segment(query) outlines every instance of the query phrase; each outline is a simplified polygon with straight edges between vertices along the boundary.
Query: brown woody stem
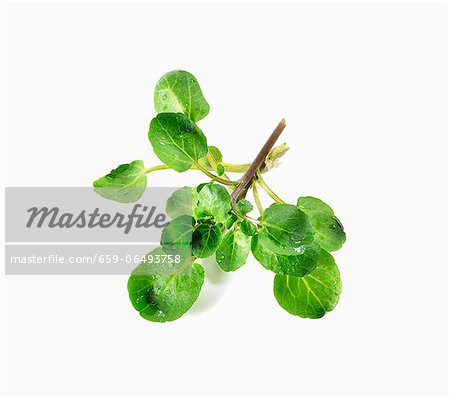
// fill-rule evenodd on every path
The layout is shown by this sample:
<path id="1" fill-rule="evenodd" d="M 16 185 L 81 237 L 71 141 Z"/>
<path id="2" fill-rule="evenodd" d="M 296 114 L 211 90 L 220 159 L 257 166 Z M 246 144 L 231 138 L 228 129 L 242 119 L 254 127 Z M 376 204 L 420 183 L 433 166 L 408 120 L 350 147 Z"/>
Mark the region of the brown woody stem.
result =
<path id="1" fill-rule="evenodd" d="M 238 185 L 231 195 L 231 201 L 232 207 L 235 212 L 237 211 L 236 203 L 241 199 L 242 199 L 242 195 L 246 192 L 252 182 L 253 179 L 258 170 L 260 169 L 270 151 L 286 126 L 285 120 L 283 118 L 268 139 L 262 148 L 241 179 Z"/>

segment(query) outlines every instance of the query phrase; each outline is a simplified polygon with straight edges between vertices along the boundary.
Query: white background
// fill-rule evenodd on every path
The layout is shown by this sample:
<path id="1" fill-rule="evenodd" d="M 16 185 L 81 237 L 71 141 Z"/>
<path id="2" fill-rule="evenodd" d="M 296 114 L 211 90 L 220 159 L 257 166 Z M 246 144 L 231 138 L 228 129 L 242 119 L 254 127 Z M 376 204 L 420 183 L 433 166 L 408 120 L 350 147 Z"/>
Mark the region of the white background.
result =
<path id="1" fill-rule="evenodd" d="M 168 70 L 182 68 L 195 73 L 211 106 L 210 115 L 199 123 L 211 143 L 221 147 L 227 161 L 250 162 L 279 120 L 285 116 L 288 125 L 282 137 L 292 147 L 282 166 L 266 177 L 281 197 L 293 203 L 300 194 L 320 197 L 331 205 L 346 227 L 348 243 L 335 256 L 342 273 L 343 291 L 338 307 L 319 321 L 292 317 L 279 307 L 272 294 L 273 275 L 253 260 L 234 274 L 220 274 L 207 266 L 208 277 L 199 301 L 186 316 L 173 323 L 157 324 L 143 321 L 129 304 L 124 276 L 98 277 L 3 277 L 3 341 L 4 390 L 6 394 L 150 395 L 444 395 L 447 390 L 448 281 L 447 276 L 447 12 L 446 3 L 221 4 L 11 4 L 3 6 L 3 136 L 4 186 L 90 186 L 92 181 L 120 163 L 143 158 L 147 165 L 158 164 L 147 139 L 148 124 L 153 116 L 152 91 L 157 79 Z M 166 171 L 149 175 L 149 184 L 157 186 L 192 185 L 205 180 L 197 174 Z"/>

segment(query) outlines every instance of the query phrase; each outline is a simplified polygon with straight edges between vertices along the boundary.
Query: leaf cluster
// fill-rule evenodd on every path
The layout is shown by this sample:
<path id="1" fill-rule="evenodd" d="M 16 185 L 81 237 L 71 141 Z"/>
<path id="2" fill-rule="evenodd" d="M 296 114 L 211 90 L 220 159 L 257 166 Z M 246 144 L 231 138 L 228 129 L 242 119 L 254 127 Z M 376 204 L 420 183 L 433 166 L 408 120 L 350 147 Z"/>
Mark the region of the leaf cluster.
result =
<path id="1" fill-rule="evenodd" d="M 299 197 L 296 204 L 287 204 L 276 195 L 263 179 L 262 174 L 279 164 L 279 159 L 288 149 L 285 143 L 272 149 L 268 145 L 264 162 L 251 173 L 253 163 L 242 165 L 224 162 L 221 151 L 215 146 L 210 145 L 197 123 L 208 115 L 210 108 L 195 77 L 186 71 L 172 71 L 163 76 L 157 83 L 154 94 L 156 116 L 151 120 L 148 137 L 154 152 L 163 164 L 146 169 L 141 159 L 121 165 L 93 183 L 96 191 L 105 198 L 121 202 L 132 202 L 138 200 L 147 186 L 147 174 L 156 170 L 171 169 L 181 173 L 191 170 L 199 170 L 207 176 L 207 181 L 196 187 L 185 186 L 175 191 L 167 202 L 166 211 L 171 220 L 162 232 L 160 246 L 151 252 L 174 255 L 179 260 L 175 267 L 143 262 L 132 273 L 127 284 L 132 305 L 146 320 L 162 322 L 175 320 L 187 312 L 199 296 L 204 279 L 204 271 L 198 260 L 214 256 L 218 266 L 225 272 L 235 272 L 246 263 L 250 252 L 263 267 L 274 274 L 274 294 L 279 305 L 291 314 L 306 318 L 320 318 L 336 306 L 341 292 L 340 273 L 330 252 L 340 249 L 347 238 L 342 225 L 329 206 L 319 199 L 310 196 Z M 258 188 L 264 189 L 274 203 L 265 209 L 259 198 Z M 253 193 L 259 216 L 250 216 L 255 210 L 253 204 L 245 197 L 249 192 Z M 246 173 L 239 179 L 233 182 L 226 173 Z"/>

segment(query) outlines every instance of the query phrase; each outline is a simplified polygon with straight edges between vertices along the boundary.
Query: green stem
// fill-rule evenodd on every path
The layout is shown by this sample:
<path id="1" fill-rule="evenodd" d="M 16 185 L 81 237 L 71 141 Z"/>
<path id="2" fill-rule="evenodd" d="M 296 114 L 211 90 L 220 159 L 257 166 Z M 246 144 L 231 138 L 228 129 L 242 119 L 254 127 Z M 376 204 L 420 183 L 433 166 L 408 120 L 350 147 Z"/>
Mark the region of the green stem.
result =
<path id="1" fill-rule="evenodd" d="M 249 164 L 236 164 L 232 163 L 222 162 L 222 164 L 224 167 L 225 171 L 230 172 L 241 173 L 245 173 L 249 167 L 251 165 Z"/>
<path id="2" fill-rule="evenodd" d="M 242 219 L 243 220 L 249 220 L 254 222 L 259 225 L 262 225 L 262 222 L 259 220 L 247 215 L 245 215 L 239 212 L 237 208 L 234 208 L 233 210 L 237 217 Z"/>
<path id="3" fill-rule="evenodd" d="M 202 171 L 202 172 L 213 180 L 222 184 L 227 185 L 232 185 L 234 186 L 238 184 L 237 182 L 232 181 L 221 178 L 213 174 L 206 169 L 197 162 L 195 162 L 195 165 L 198 170 Z"/>
<path id="4" fill-rule="evenodd" d="M 170 169 L 170 167 L 165 165 L 160 165 L 156 166 L 145 169 L 145 173 L 147 174 L 152 172 L 154 171 Z"/>
<path id="5" fill-rule="evenodd" d="M 274 201 L 278 203 L 284 204 L 285 202 L 274 193 L 273 191 L 262 178 L 260 173 L 259 170 L 256 173 L 258 183 Z"/>
<path id="6" fill-rule="evenodd" d="M 226 172 L 229 172 L 244 173 L 247 169 L 249 165 L 247 164 L 222 163 Z M 156 166 L 145 169 L 146 174 L 150 173 L 154 171 L 172 169 L 168 166 L 164 165 L 159 165 L 157 166 Z M 199 170 L 199 168 L 194 165 L 190 168 L 193 170 Z M 210 169 L 213 170 L 212 166 Z"/>
<path id="7" fill-rule="evenodd" d="M 264 209 L 261 202 L 257 187 L 257 184 L 255 180 L 252 183 L 252 187 L 253 195 L 259 212 L 262 216 Z"/>

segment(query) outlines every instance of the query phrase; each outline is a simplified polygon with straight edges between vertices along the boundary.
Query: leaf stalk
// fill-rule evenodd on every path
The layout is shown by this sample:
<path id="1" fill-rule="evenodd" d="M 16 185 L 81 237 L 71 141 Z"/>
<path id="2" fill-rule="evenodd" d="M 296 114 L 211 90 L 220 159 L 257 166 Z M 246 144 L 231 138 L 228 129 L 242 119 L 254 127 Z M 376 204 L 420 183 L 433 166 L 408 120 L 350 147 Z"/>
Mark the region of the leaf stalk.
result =
<path id="1" fill-rule="evenodd" d="M 197 162 L 195 162 L 195 165 L 198 170 L 202 171 L 202 172 L 213 180 L 222 184 L 231 186 L 235 186 L 239 183 L 238 182 L 234 181 L 231 181 L 220 177 L 210 172 L 205 168 L 202 166 Z"/>
<path id="2" fill-rule="evenodd" d="M 264 208 L 261 202 L 260 197 L 258 191 L 257 185 L 257 181 L 254 179 L 252 183 L 252 190 L 256 205 L 260 214 L 261 215 L 263 214 Z"/>
<path id="3" fill-rule="evenodd" d="M 266 192 L 276 203 L 284 204 L 285 202 L 277 195 L 275 193 L 267 184 L 263 179 L 259 171 L 259 169 L 256 173 L 256 180 L 258 183 Z"/>

